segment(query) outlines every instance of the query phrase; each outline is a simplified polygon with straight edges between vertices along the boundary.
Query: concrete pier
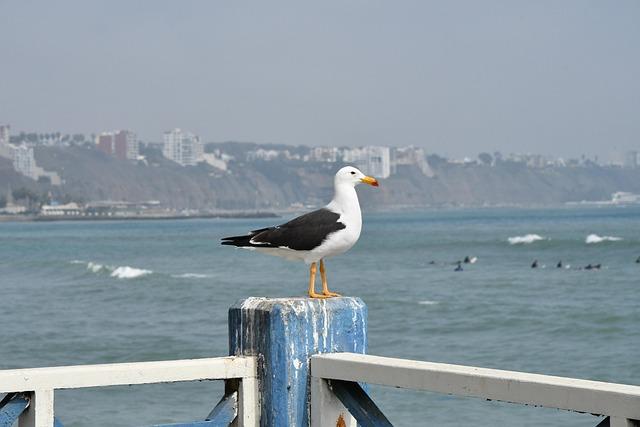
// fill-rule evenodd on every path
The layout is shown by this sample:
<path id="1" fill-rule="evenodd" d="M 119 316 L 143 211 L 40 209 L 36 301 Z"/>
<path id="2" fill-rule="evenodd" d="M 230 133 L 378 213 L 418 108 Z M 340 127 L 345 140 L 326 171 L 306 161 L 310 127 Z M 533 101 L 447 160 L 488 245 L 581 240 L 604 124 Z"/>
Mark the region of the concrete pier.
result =
<path id="1" fill-rule="evenodd" d="M 261 419 L 261 426 L 310 426 L 310 386 L 309 359 L 313 354 L 341 352 L 365 353 L 367 344 L 367 307 L 359 298 L 342 297 L 326 299 L 292 298 L 273 299 L 253 297 L 240 301 L 229 309 L 229 341 L 230 355 L 257 356 Z"/>

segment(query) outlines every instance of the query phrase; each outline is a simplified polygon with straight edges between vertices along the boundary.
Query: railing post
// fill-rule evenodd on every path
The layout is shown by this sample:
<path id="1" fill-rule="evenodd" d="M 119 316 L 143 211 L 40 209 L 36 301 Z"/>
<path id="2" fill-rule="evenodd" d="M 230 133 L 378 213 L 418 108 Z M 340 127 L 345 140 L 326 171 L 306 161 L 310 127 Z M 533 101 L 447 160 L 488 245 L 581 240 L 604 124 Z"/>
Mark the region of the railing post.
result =
<path id="1" fill-rule="evenodd" d="M 609 426 L 612 427 L 634 427 L 638 426 L 638 423 L 633 420 L 628 419 L 619 417 L 611 416 L 609 420 Z"/>
<path id="2" fill-rule="evenodd" d="M 239 427 L 255 427 L 259 426 L 259 395 L 258 382 L 255 377 L 245 377 L 240 382 L 238 390 L 238 412 L 236 425 Z"/>
<path id="3" fill-rule="evenodd" d="M 357 423 L 335 394 L 330 389 L 328 383 L 324 378 L 311 377 L 311 427 L 323 427 L 327 426 L 348 427 L 356 427 Z"/>
<path id="4" fill-rule="evenodd" d="M 19 419 L 19 427 L 52 427 L 54 424 L 54 390 L 50 389 L 42 389 L 30 393 L 30 402 L 29 406 Z"/>
<path id="5" fill-rule="evenodd" d="M 239 302 L 229 309 L 229 321 L 230 355 L 256 356 L 258 360 L 258 383 L 260 394 L 260 426 L 285 426 L 295 427 L 310 426 L 311 400 L 317 398 L 338 408 L 336 419 L 331 424 L 336 425 L 338 416 L 343 413 L 344 426 L 354 425 L 347 411 L 333 399 L 325 394 L 310 397 L 310 388 L 326 392 L 326 383 L 310 383 L 309 359 L 311 355 L 319 353 L 342 352 L 365 353 L 367 341 L 366 336 L 367 309 L 365 304 L 358 298 L 339 297 L 330 299 L 288 298 L 277 299 L 251 298 Z"/>

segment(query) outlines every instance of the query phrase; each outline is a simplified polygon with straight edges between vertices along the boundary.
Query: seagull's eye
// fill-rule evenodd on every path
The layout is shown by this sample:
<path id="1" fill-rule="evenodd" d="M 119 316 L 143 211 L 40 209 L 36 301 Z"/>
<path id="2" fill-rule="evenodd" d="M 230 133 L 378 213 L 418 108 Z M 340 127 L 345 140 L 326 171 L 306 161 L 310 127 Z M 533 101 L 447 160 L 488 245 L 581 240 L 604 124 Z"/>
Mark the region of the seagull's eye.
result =
<path id="1" fill-rule="evenodd" d="M 351 174 L 354 175 L 357 173 L 355 171 L 351 171 Z"/>

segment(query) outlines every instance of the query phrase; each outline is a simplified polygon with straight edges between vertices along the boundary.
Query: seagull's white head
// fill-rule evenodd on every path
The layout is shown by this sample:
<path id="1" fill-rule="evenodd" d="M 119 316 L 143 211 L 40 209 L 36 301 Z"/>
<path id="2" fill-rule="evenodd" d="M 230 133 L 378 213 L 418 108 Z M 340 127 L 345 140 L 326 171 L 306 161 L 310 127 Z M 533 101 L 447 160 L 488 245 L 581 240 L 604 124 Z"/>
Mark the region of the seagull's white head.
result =
<path id="1" fill-rule="evenodd" d="M 374 178 L 366 175 L 356 168 L 351 166 L 347 166 L 342 168 L 336 173 L 334 181 L 336 186 L 342 184 L 346 184 L 354 186 L 360 183 L 365 183 L 376 187 L 379 185 L 377 180 Z"/>

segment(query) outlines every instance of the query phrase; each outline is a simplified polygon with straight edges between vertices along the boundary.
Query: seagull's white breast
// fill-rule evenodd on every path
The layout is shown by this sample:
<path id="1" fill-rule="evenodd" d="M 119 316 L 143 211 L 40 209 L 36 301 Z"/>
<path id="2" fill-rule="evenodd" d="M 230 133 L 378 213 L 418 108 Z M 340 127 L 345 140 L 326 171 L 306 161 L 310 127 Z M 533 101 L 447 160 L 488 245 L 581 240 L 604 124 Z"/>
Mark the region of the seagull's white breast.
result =
<path id="1" fill-rule="evenodd" d="M 343 215 L 340 220 L 345 224 L 346 228 L 337 231 L 329 235 L 321 245 L 309 252 L 309 254 L 313 259 L 308 262 L 313 262 L 323 258 L 339 255 L 349 250 L 359 239 L 361 231 L 361 219 L 356 221 L 354 218 L 347 218 Z"/>
<path id="2" fill-rule="evenodd" d="M 305 263 L 317 262 L 321 259 L 334 256 L 339 255 L 349 250 L 358 240 L 360 236 L 362 225 L 362 220 L 360 208 L 355 189 L 352 187 L 341 193 L 338 188 L 336 198 L 325 208 L 340 214 L 339 222 L 344 224 L 345 228 L 337 231 L 328 235 L 321 245 L 310 251 L 305 257 Z"/>

